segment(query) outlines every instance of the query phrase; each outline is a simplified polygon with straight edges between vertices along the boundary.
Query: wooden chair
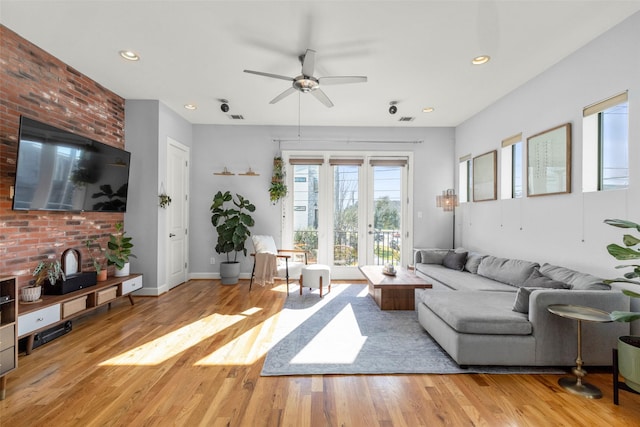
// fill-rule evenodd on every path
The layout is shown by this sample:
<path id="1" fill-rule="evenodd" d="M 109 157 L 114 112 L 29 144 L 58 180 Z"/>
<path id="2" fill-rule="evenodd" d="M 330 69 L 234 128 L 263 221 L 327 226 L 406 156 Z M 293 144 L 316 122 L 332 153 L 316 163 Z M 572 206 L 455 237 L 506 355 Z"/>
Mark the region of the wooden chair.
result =
<path id="1" fill-rule="evenodd" d="M 277 249 L 273 236 L 253 235 L 252 240 L 255 252 L 250 254 L 254 259 L 254 263 L 251 276 L 250 285 L 250 291 L 255 276 L 256 264 L 256 254 L 261 253 L 267 253 L 275 255 L 277 262 L 277 269 L 276 278 L 286 281 L 288 295 L 289 289 L 290 277 L 300 278 L 302 267 L 307 264 L 307 251 L 299 249 Z"/>

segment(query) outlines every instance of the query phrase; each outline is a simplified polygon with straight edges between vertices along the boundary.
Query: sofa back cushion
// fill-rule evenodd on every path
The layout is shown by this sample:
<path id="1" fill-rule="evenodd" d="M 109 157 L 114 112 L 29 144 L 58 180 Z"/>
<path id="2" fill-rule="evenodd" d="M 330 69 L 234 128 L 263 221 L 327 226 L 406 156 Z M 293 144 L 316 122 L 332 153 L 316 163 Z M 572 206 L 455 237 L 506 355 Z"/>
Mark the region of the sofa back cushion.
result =
<path id="1" fill-rule="evenodd" d="M 419 251 L 420 255 L 420 263 L 427 264 L 438 264 L 442 265 L 444 258 L 450 250 L 444 249 L 424 249 Z"/>
<path id="2" fill-rule="evenodd" d="M 494 280 L 514 286 L 520 287 L 540 264 L 523 260 L 500 258 L 492 256 L 486 256 L 481 261 L 478 267 L 477 274 L 490 278 Z"/>
<path id="3" fill-rule="evenodd" d="M 603 280 L 599 278 L 586 273 L 582 273 L 563 267 L 556 266 L 545 263 L 539 269 L 540 273 L 550 278 L 570 285 L 570 288 L 576 290 L 609 290 L 612 288 L 603 282 Z"/>
<path id="4" fill-rule="evenodd" d="M 442 264 L 446 267 L 453 270 L 462 271 L 465 267 L 467 256 L 467 252 L 460 252 L 448 251 L 443 260 Z"/>
<path id="5" fill-rule="evenodd" d="M 465 265 L 464 270 L 469 272 L 476 275 L 481 261 L 486 255 L 480 254 L 476 252 L 468 252 L 467 259 Z"/>
<path id="6" fill-rule="evenodd" d="M 570 289 L 571 287 L 569 284 L 555 280 L 540 273 L 539 269 L 536 268 L 523 284 L 522 287 L 548 288 L 563 289 Z"/>

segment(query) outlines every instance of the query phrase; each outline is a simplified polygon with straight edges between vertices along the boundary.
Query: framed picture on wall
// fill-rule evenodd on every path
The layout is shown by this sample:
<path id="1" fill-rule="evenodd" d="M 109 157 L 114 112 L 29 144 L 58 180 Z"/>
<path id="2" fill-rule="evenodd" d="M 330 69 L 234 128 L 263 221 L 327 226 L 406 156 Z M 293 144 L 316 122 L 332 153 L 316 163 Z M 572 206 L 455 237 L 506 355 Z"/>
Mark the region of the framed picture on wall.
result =
<path id="1" fill-rule="evenodd" d="M 571 124 L 567 123 L 527 138 L 527 196 L 536 196 L 567 193 L 571 193 Z"/>
<path id="2" fill-rule="evenodd" d="M 496 168 L 497 150 L 489 152 L 473 158 L 473 202 L 481 201 L 496 200 L 497 188 L 497 175 Z"/>

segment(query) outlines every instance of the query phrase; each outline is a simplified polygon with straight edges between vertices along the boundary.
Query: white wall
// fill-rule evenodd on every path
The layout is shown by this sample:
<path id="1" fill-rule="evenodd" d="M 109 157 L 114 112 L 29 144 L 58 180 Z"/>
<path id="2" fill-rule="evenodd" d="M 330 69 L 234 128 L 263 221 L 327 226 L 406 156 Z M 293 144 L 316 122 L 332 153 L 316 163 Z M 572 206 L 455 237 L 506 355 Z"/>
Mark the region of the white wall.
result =
<path id="1" fill-rule="evenodd" d="M 216 235 L 210 220 L 210 207 L 213 196 L 218 190 L 239 193 L 256 205 L 254 234 L 272 234 L 279 240 L 282 218 L 281 204 L 271 205 L 268 192 L 272 168 L 273 157 L 283 150 L 333 150 L 414 151 L 414 246 L 451 246 L 452 215 L 435 207 L 435 196 L 445 189 L 453 187 L 454 178 L 453 143 L 453 128 L 362 128 L 340 127 L 307 127 L 301 129 L 301 142 L 297 141 L 298 127 L 195 125 L 193 134 L 190 218 L 192 231 L 190 242 L 190 277 L 218 277 L 220 257 L 214 250 Z M 234 173 L 245 172 L 250 166 L 260 177 L 230 176 L 218 176 L 212 174 L 226 167 Z M 424 141 L 418 144 L 408 143 L 353 143 L 338 142 L 347 140 L 404 141 Z M 242 260 L 241 270 L 246 276 L 251 272 L 252 260 L 248 257 Z M 210 257 L 215 257 L 218 262 L 214 265 L 210 264 Z M 290 141 L 278 143 L 273 139 Z M 418 218 L 417 212 L 422 212 L 422 219 Z M 248 242 L 249 251 L 252 245 Z"/>
<path id="2" fill-rule="evenodd" d="M 166 167 L 167 139 L 171 138 L 187 146 L 192 145 L 192 125 L 160 102 L 155 100 L 127 100 L 125 107 L 125 148 L 132 153 L 131 162 L 130 191 L 133 197 L 129 197 L 125 222 L 127 232 L 132 238 L 134 244 L 133 253 L 138 257 L 131 260 L 131 271 L 143 273 L 144 289 L 137 293 L 146 295 L 158 295 L 167 291 L 166 258 L 166 246 L 168 242 L 168 234 L 166 230 L 165 211 L 158 206 L 161 183 L 166 181 L 167 172 Z"/>
<path id="3" fill-rule="evenodd" d="M 640 14 L 636 14 L 461 125 L 456 130 L 456 159 L 469 153 L 475 156 L 494 149 L 499 149 L 501 140 L 522 131 L 524 139 L 539 132 L 568 122 L 572 123 L 572 190 L 571 194 L 465 204 L 459 209 L 461 245 L 500 256 L 507 256 L 562 265 L 607 278 L 620 277 L 620 271 L 613 268 L 620 263 L 607 254 L 605 247 L 609 243 L 621 240 L 622 231 L 603 224 L 605 218 L 621 218 L 640 222 L 640 113 L 640 56 L 637 51 L 640 38 Z M 630 187 L 626 190 L 588 193 L 582 193 L 582 108 L 615 94 L 629 90 Z"/>

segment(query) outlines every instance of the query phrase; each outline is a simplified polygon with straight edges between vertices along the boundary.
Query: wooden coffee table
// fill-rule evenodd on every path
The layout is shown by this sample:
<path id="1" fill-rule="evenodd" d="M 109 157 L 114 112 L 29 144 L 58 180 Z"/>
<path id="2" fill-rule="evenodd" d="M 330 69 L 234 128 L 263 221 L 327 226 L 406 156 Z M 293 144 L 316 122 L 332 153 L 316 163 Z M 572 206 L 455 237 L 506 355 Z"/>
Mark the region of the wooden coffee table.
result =
<path id="1" fill-rule="evenodd" d="M 390 276 L 383 273 L 383 266 L 369 265 L 358 267 L 369 282 L 369 292 L 381 310 L 415 310 L 415 294 L 414 290 L 418 288 L 425 289 L 429 289 L 433 286 L 417 276 L 412 272 L 400 267 L 396 268 L 396 276 Z"/>

